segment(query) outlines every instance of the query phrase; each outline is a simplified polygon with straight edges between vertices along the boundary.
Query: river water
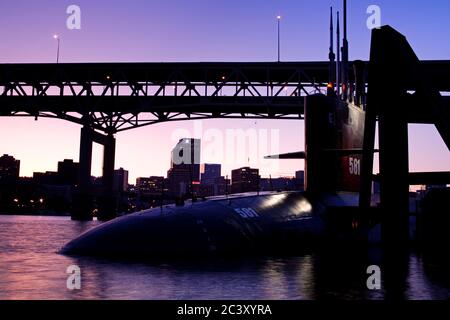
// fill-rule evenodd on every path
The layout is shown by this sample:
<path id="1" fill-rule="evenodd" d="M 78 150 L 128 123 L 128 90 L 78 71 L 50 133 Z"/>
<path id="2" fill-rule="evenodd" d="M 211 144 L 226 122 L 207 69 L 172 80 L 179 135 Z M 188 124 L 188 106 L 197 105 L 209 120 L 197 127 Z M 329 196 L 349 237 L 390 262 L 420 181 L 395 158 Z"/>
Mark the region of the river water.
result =
<path id="1" fill-rule="evenodd" d="M 339 299 L 349 300 L 372 299 L 450 299 L 450 280 L 448 266 L 427 262 L 415 252 L 408 255 L 403 271 L 393 276 L 381 268 L 381 290 L 371 290 L 367 289 L 367 266 L 380 263 L 380 254 L 377 249 L 357 257 L 353 254 L 332 254 L 316 253 L 293 257 L 276 257 L 180 262 L 154 262 L 124 261 L 64 256 L 57 252 L 67 242 L 100 222 L 75 222 L 66 217 L 0 216 L 0 299 L 159 299 L 226 299 L 237 300 L 286 299 L 290 300 Z M 72 265 L 79 266 L 81 271 L 81 290 L 71 290 L 67 288 L 67 268 Z"/>

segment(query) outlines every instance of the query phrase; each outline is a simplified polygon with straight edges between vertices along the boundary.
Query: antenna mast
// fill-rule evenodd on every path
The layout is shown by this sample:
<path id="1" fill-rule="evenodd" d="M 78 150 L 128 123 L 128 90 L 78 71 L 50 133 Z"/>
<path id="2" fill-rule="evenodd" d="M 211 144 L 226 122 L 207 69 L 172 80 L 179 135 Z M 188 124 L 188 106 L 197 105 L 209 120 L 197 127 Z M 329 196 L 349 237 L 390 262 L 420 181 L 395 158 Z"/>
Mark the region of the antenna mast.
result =
<path id="1" fill-rule="evenodd" d="M 341 90 L 341 69 L 340 42 L 340 26 L 339 11 L 337 11 L 337 73 L 337 81 L 336 85 L 337 89 L 337 94 L 338 98 L 340 98 Z"/>
<path id="2" fill-rule="evenodd" d="M 346 102 L 348 98 L 349 72 L 349 52 L 347 36 L 347 0 L 344 0 L 344 4 L 343 2 L 344 8 L 344 19 L 343 23 L 344 33 L 343 37 L 342 58 L 342 68 L 341 66 L 342 77 L 341 82 L 342 80 L 342 92 L 343 94 L 342 99 Z"/>
<path id="3" fill-rule="evenodd" d="M 328 96 L 333 96 L 335 93 L 335 76 L 336 68 L 335 63 L 334 42 L 334 36 L 333 15 L 333 9 L 334 8 L 330 7 L 330 38 L 329 59 L 329 79 L 327 89 Z"/>

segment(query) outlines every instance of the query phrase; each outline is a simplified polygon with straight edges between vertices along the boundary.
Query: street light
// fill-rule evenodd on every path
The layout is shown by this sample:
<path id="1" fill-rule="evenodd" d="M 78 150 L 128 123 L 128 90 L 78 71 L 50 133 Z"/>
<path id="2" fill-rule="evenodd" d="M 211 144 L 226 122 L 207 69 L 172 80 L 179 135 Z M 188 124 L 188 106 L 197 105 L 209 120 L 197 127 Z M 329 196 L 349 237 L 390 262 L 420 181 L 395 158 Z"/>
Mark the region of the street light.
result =
<path id="1" fill-rule="evenodd" d="M 281 15 L 278 15 L 277 18 L 278 34 L 278 62 L 280 62 L 280 23 L 282 18 Z"/>
<path id="2" fill-rule="evenodd" d="M 59 63 L 60 47 L 60 36 L 58 34 L 54 34 L 53 37 L 56 41 L 57 39 L 57 63 Z"/>
<path id="3" fill-rule="evenodd" d="M 225 84 L 226 77 L 224 76 L 222 76 L 221 80 L 222 78 L 222 80 L 220 92 L 220 96 L 223 96 L 223 88 Z"/>

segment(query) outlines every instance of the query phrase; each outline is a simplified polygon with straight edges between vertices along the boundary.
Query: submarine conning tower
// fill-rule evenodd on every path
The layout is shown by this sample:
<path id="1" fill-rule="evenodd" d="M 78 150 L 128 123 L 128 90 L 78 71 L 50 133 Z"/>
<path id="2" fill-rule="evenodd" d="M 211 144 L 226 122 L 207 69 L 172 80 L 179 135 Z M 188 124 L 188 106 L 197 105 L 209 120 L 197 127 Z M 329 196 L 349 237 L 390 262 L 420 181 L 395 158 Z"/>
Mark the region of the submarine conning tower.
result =
<path id="1" fill-rule="evenodd" d="M 380 182 L 380 201 L 377 219 L 381 224 L 383 242 L 390 245 L 403 245 L 409 240 L 409 185 L 445 185 L 450 183 L 450 172 L 409 172 L 409 147 L 408 124 L 433 124 L 450 151 L 450 108 L 449 99 L 440 93 L 450 91 L 448 77 L 431 62 L 420 61 L 404 36 L 388 25 L 372 31 L 370 62 L 355 61 L 351 63 L 354 73 L 348 77 L 348 94 L 345 100 L 341 90 L 343 86 L 338 84 L 336 90 L 329 90 L 327 95 L 314 95 L 305 97 L 305 171 L 306 189 L 309 193 L 317 195 L 342 191 L 355 192 L 359 193 L 360 215 L 367 215 L 371 212 L 372 182 Z M 374 155 L 379 151 L 379 175 L 373 173 Z M 378 124 L 379 150 L 375 150 L 376 130 Z M 447 62 L 437 62 L 446 68 L 450 68 Z M 338 58 L 338 66 L 343 63 Z"/>
<path id="2" fill-rule="evenodd" d="M 360 192 L 360 176 L 361 160 L 364 134 L 365 112 L 363 107 L 334 98 L 323 95 L 314 95 L 305 98 L 305 151 L 306 155 L 305 170 L 305 183 L 307 192 L 313 194 L 333 193 L 341 191 L 348 192 Z"/>
<path id="3" fill-rule="evenodd" d="M 336 48 L 337 56 L 337 62 L 335 62 L 334 44 L 333 7 L 330 8 L 330 38 L 329 61 L 329 81 L 327 85 L 327 95 L 314 95 L 305 97 L 305 180 L 306 190 L 312 194 L 334 193 L 339 191 L 354 192 L 360 192 L 360 180 L 362 151 L 364 138 L 365 110 L 365 96 L 366 64 L 360 60 L 353 62 L 354 75 L 350 76 L 349 48 L 347 36 L 347 1 L 343 1 L 343 45 L 340 47 L 340 27 L 339 10 L 336 14 L 337 18 L 336 34 L 337 38 Z"/>

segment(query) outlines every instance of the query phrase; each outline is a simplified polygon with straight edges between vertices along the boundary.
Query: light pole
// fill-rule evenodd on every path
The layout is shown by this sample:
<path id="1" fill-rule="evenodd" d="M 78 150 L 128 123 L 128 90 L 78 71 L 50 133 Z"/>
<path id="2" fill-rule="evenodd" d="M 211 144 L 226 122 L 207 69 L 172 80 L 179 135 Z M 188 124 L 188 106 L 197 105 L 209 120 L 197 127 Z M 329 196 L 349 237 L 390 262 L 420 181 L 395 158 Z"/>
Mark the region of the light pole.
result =
<path id="1" fill-rule="evenodd" d="M 57 64 L 59 63 L 60 47 L 60 38 L 58 34 L 54 34 L 56 35 L 53 35 L 53 37 L 56 41 L 57 39 L 57 61 L 56 59 Z"/>
<path id="2" fill-rule="evenodd" d="M 220 96 L 223 96 L 223 88 L 225 84 L 225 81 L 226 77 L 224 76 L 222 76 L 221 80 L 222 80 L 220 92 Z"/>
<path id="3" fill-rule="evenodd" d="M 282 19 L 281 15 L 278 15 L 277 18 L 278 34 L 278 62 L 280 62 L 280 27 L 281 17 Z"/>

